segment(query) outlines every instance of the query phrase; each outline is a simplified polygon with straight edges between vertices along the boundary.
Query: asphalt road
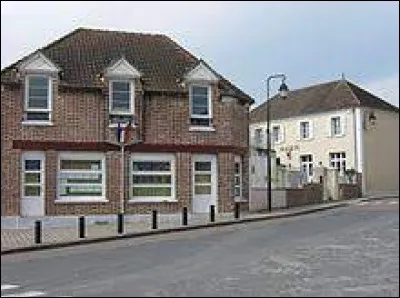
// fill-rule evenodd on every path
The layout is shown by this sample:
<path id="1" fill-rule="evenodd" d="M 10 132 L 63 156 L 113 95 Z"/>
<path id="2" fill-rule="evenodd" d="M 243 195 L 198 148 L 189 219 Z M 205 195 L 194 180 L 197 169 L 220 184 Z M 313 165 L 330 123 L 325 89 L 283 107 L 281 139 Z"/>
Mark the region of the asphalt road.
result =
<path id="1" fill-rule="evenodd" d="M 45 251 L 1 256 L 1 273 L 2 297 L 33 296 L 96 296 L 120 297 L 151 296 L 251 296 L 399 296 L 399 210 L 398 199 L 389 199 L 381 201 L 372 201 L 297 217 L 186 232 Z"/>

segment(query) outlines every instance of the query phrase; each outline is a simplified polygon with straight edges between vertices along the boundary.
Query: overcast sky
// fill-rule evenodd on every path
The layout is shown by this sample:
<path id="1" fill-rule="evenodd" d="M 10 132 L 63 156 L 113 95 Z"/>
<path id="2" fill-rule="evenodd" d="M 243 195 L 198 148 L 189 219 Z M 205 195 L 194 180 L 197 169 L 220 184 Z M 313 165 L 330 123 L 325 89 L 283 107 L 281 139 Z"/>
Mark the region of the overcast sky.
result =
<path id="1" fill-rule="evenodd" d="M 266 98 L 266 79 L 269 75 L 282 72 L 286 74 L 289 88 L 295 89 L 318 83 L 339 79 L 343 72 L 348 79 L 399 107 L 399 2 L 264 2 L 150 2 L 86 1 L 22 2 L 1 1 L 1 69 L 24 56 L 79 27 L 120 30 L 138 32 L 166 34 L 195 55 L 209 63 L 214 69 L 255 98 L 257 105 Z M 278 82 L 274 81 L 272 88 L 278 88 Z"/>

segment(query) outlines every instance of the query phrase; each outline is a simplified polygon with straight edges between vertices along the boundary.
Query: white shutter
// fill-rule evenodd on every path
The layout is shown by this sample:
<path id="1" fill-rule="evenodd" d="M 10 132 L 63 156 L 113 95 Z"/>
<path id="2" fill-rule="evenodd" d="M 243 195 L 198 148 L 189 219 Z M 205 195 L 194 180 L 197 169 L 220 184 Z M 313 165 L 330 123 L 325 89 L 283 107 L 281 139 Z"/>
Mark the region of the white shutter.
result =
<path id="1" fill-rule="evenodd" d="M 284 125 L 280 125 L 280 142 L 283 143 L 284 141 L 285 136 Z"/>
<path id="2" fill-rule="evenodd" d="M 312 134 L 314 133 L 313 130 L 313 122 L 311 119 L 309 122 L 309 135 L 310 133 L 309 137 L 312 138 L 313 138 L 314 135 Z"/>
<path id="3" fill-rule="evenodd" d="M 343 137 L 346 133 L 346 116 L 344 115 L 342 116 L 340 116 L 341 133 L 341 134 Z"/>

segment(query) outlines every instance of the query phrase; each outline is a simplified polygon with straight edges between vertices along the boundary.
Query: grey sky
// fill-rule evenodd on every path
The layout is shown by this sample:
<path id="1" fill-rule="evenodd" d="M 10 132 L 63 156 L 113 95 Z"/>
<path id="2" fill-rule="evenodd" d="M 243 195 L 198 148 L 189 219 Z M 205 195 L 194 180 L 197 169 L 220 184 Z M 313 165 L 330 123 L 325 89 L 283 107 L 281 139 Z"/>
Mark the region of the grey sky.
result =
<path id="1" fill-rule="evenodd" d="M 5 67 L 24 56 L 79 27 L 122 30 L 133 32 L 163 33 L 171 37 L 198 57 L 204 59 L 216 70 L 256 99 L 258 105 L 266 96 L 265 78 L 269 75 L 280 72 L 285 72 L 290 90 L 321 82 L 339 79 L 344 72 L 346 78 L 399 107 L 399 1 L 387 2 L 239 2 L 116 2 L 86 1 L 22 2 L 1 1 L 1 68 Z M 277 88 L 279 82 L 274 82 L 272 88 Z"/>

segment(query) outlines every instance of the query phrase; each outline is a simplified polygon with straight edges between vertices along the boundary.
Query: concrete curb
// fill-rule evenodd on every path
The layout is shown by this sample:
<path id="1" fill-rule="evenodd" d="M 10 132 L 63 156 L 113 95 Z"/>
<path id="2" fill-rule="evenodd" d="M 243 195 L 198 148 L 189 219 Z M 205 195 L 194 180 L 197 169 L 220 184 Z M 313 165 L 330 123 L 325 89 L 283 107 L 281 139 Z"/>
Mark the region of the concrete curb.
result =
<path id="1" fill-rule="evenodd" d="M 393 195 L 387 195 L 385 196 L 381 196 L 377 197 L 373 196 L 374 197 L 367 197 L 361 198 L 358 200 L 363 201 L 372 201 L 383 200 L 388 199 L 399 198 L 399 196 Z"/>
<path id="2" fill-rule="evenodd" d="M 290 217 L 336 208 L 348 206 L 351 202 L 342 202 L 334 205 L 322 206 L 287 213 L 271 215 L 272 214 L 262 215 L 258 217 L 240 219 L 218 222 L 212 222 L 204 224 L 189 226 L 183 226 L 171 228 L 153 230 L 142 232 L 130 233 L 119 235 L 102 237 L 90 239 L 84 239 L 65 242 L 43 244 L 39 244 L 31 246 L 8 249 L 1 251 L 1 256 L 6 255 L 25 252 L 61 248 L 68 247 L 77 245 L 90 244 L 101 242 L 112 241 L 133 238 L 148 236 L 192 230 L 222 226 L 268 220 Z"/>

